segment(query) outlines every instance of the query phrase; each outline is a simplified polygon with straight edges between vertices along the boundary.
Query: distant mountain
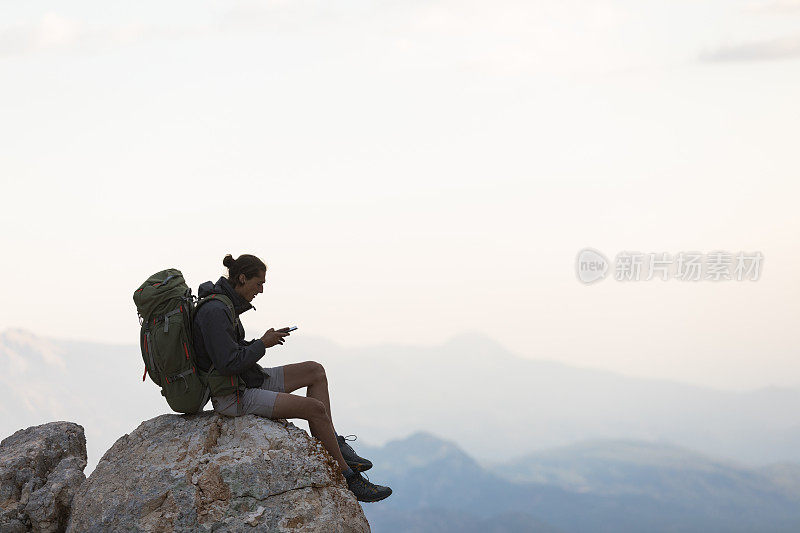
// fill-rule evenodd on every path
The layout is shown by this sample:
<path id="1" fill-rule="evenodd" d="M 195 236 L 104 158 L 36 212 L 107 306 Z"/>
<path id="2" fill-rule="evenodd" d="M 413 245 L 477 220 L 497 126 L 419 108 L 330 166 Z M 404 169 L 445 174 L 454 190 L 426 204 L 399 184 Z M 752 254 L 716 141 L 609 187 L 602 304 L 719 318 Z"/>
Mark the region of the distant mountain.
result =
<path id="1" fill-rule="evenodd" d="M 629 378 L 605 371 L 575 368 L 556 362 L 518 358 L 487 337 L 476 334 L 464 334 L 438 346 L 384 345 L 348 350 L 332 345 L 317 352 L 305 350 L 300 338 L 284 353 L 320 360 L 328 367 L 335 405 L 334 418 L 348 423 L 342 431 L 359 432 L 363 437 L 380 443 L 421 429 L 454 439 L 468 452 L 485 462 L 495 462 L 535 451 L 593 439 L 629 439 L 674 444 L 713 455 L 755 464 L 800 460 L 800 388 L 770 388 L 749 392 L 727 392 L 662 380 Z"/>
<path id="2" fill-rule="evenodd" d="M 421 430 L 448 437 L 482 463 L 495 464 L 538 451 L 592 439 L 626 439 L 681 446 L 713 456 L 762 465 L 783 461 L 800 462 L 800 388 L 773 388 L 744 393 L 726 392 L 665 381 L 628 378 L 608 372 L 575 368 L 558 363 L 517 357 L 487 337 L 476 334 L 460 335 L 439 346 L 422 346 L 393 344 L 347 349 L 318 338 L 295 334 L 282 346 L 271 348 L 260 362 L 264 367 L 317 359 L 327 367 L 336 427 L 343 433 L 357 433 L 363 441 L 378 444 Z M 120 346 L 42 338 L 24 330 L 6 330 L 0 336 L 0 435 L 8 435 L 21 428 L 57 419 L 72 420 L 85 426 L 88 440 L 89 471 L 117 437 L 134 429 L 139 422 L 170 411 L 152 382 L 142 382 L 143 366 L 136 338 Z"/>
<path id="3" fill-rule="evenodd" d="M 544 523 L 529 514 L 508 512 L 495 515 L 484 518 L 468 512 L 434 507 L 427 507 L 410 510 L 399 510 L 394 508 L 385 501 L 378 504 L 363 505 L 372 530 L 377 533 L 536 533 L 568 533 L 564 530 Z"/>
<path id="4" fill-rule="evenodd" d="M 800 504 L 800 492 L 797 487 L 800 477 L 797 464 L 783 465 L 779 468 L 749 468 L 733 462 L 719 460 L 682 448 L 667 445 L 630 441 L 593 441 L 528 455 L 524 458 L 498 465 L 494 470 L 507 479 L 515 482 L 559 487 L 575 493 L 625 497 L 629 496 L 644 497 L 667 505 L 690 508 L 692 503 L 709 511 L 731 508 L 746 509 L 768 509 L 778 502 L 788 502 L 790 506 Z"/>
<path id="5" fill-rule="evenodd" d="M 715 531 L 759 533 L 800 530 L 800 493 L 759 470 L 713 459 L 682 448 L 631 441 L 597 441 L 546 451 L 488 469 L 482 468 L 456 445 L 425 433 L 418 433 L 378 448 L 355 446 L 359 452 L 376 464 L 369 473 L 376 482 L 389 484 L 395 491 L 390 498 L 378 504 L 363 505 L 373 530 L 388 533 L 407 531 L 434 532 L 457 531 L 674 532 L 698 532 Z"/>
<path id="6" fill-rule="evenodd" d="M 788 493 L 800 495 L 800 464 L 796 463 L 787 463 L 776 463 L 759 468 L 759 472 L 771 481 L 773 485 L 779 487 Z"/>

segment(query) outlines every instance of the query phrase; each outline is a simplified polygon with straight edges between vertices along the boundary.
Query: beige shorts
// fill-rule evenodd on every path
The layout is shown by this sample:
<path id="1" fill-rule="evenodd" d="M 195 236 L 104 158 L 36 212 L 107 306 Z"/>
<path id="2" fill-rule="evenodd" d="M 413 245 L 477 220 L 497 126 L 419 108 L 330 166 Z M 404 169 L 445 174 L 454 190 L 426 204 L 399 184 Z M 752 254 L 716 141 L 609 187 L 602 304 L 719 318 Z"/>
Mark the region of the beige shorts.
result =
<path id="1" fill-rule="evenodd" d="M 226 416 L 239 416 L 247 414 L 252 414 L 272 418 L 272 413 L 278 393 L 285 392 L 284 383 L 284 371 L 283 366 L 261 369 L 266 374 L 263 384 L 258 388 L 249 388 L 240 393 L 238 403 L 236 394 L 211 398 L 213 407 L 216 412 Z"/>

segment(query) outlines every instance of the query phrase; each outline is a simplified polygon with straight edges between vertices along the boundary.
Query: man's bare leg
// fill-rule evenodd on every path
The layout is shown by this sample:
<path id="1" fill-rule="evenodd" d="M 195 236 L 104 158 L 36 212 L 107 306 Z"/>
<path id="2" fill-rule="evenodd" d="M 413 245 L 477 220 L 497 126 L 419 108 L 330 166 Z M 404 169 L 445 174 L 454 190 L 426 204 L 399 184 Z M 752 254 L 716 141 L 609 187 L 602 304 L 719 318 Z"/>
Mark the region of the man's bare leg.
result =
<path id="1" fill-rule="evenodd" d="M 303 387 L 307 387 L 307 391 L 306 396 L 318 400 L 323 403 L 332 422 L 331 410 L 327 378 L 324 367 L 318 363 L 313 361 L 301 362 L 303 363 L 289 364 L 284 366 L 284 389 L 288 394 Z"/>
<path id="2" fill-rule="evenodd" d="M 393 493 L 391 488 L 375 484 L 363 478 L 360 473 L 351 469 L 345 460 L 339 447 L 335 431 L 331 422 L 329 413 L 322 401 L 311 397 L 298 396 L 286 393 L 278 393 L 272 412 L 272 418 L 302 418 L 308 421 L 312 435 L 321 441 L 326 450 L 331 454 L 338 463 L 343 474 L 348 472 L 345 476 L 349 490 L 354 494 L 359 501 L 371 502 L 383 500 Z"/>
<path id="3" fill-rule="evenodd" d="M 336 434 L 330 419 L 329 413 L 323 403 L 315 398 L 299 396 L 286 393 L 278 393 L 272 413 L 272 418 L 301 418 L 308 421 L 312 436 L 320 440 L 327 451 L 338 463 L 343 472 L 349 468 L 343 456 L 339 447 Z"/>

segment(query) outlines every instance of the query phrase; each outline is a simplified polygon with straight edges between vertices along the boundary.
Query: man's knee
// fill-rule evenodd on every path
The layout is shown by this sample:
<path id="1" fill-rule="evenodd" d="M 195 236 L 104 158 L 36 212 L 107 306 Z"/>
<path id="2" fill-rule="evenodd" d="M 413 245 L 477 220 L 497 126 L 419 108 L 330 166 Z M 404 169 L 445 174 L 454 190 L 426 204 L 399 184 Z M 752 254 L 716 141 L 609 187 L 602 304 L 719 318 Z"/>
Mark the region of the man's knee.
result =
<path id="1" fill-rule="evenodd" d="M 327 379 L 324 367 L 320 363 L 313 361 L 309 361 L 305 364 L 307 364 L 309 369 L 310 380 L 313 382 L 326 382 Z"/>
<path id="2" fill-rule="evenodd" d="M 329 417 L 326 407 L 322 402 L 314 398 L 306 398 L 304 409 L 307 415 L 306 420 L 321 420 L 328 419 Z"/>

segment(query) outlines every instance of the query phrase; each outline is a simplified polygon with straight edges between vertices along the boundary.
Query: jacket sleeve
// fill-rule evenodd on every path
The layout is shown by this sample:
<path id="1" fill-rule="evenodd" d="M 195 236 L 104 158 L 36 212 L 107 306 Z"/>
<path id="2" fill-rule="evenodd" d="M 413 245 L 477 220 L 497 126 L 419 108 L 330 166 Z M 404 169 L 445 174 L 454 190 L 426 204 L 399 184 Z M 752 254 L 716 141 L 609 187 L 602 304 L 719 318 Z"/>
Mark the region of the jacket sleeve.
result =
<path id="1" fill-rule="evenodd" d="M 218 305 L 207 304 L 201 308 L 197 318 L 199 326 L 202 328 L 204 345 L 215 368 L 223 375 L 237 375 L 254 365 L 264 356 L 266 349 L 263 342 L 253 342 L 243 347 L 236 342 L 234 328 L 226 308 Z"/>

